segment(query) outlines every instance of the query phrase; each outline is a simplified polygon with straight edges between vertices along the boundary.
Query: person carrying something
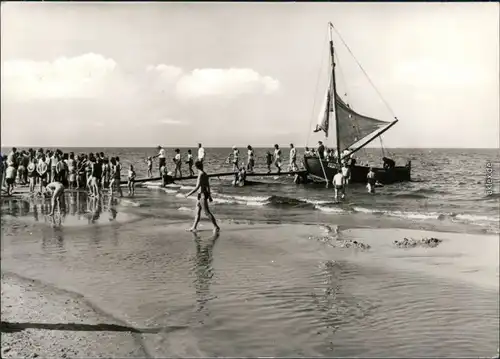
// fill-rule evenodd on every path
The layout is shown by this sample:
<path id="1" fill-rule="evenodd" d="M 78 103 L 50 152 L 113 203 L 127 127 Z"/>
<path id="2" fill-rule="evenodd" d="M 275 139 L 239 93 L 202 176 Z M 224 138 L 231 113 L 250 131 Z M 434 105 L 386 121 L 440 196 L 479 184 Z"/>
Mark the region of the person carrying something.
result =
<path id="1" fill-rule="evenodd" d="M 189 172 L 189 176 L 194 176 L 195 174 L 192 168 L 194 163 L 191 149 L 188 149 L 187 154 L 187 159 L 185 163 L 188 165 Z"/>
<path id="2" fill-rule="evenodd" d="M 180 149 L 176 148 L 178 149 L 175 149 L 175 155 L 173 160 L 175 165 L 174 176 L 175 179 L 177 177 L 177 173 L 179 173 L 179 178 L 183 177 L 182 176 L 181 168 L 182 162 L 180 153 Z"/>
<path id="3" fill-rule="evenodd" d="M 248 145 L 247 148 L 247 157 L 248 155 L 247 162 L 247 168 L 248 172 L 254 172 L 255 160 L 254 156 L 255 158 L 253 147 L 250 145 Z"/>
<path id="4" fill-rule="evenodd" d="M 198 178 L 197 183 L 195 188 L 186 195 L 186 199 L 187 198 L 197 191 L 199 190 L 197 197 L 196 209 L 196 213 L 193 225 L 189 230 L 195 232 L 199 223 L 202 209 L 203 208 L 207 216 L 211 221 L 214 227 L 214 232 L 219 232 L 220 228 L 217 224 L 216 220 L 209 208 L 209 202 L 213 201 L 210 188 L 209 179 L 208 175 L 204 172 L 203 167 L 203 163 L 199 161 L 195 161 L 195 166 L 198 170 Z"/>
<path id="5" fill-rule="evenodd" d="M 161 167 L 166 166 L 166 151 L 163 147 L 159 145 L 157 148 L 159 152 L 157 155 L 153 156 L 153 158 L 154 158 L 158 157 L 159 161 L 159 165 L 158 166 L 160 175 L 161 177 Z"/>
<path id="6" fill-rule="evenodd" d="M 345 196 L 344 195 L 344 177 L 341 171 L 340 171 L 335 174 L 333 178 L 335 194 L 334 193 L 335 202 L 338 202 L 338 195 L 340 191 L 342 200 Z"/>

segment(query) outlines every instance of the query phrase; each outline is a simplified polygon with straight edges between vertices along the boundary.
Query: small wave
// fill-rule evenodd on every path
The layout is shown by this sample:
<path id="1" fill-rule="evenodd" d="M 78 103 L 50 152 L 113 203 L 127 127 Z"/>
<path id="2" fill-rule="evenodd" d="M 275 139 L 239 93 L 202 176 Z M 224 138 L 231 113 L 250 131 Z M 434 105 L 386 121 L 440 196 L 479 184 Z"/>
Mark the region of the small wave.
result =
<path id="1" fill-rule="evenodd" d="M 188 212 L 192 212 L 193 210 L 192 208 L 182 207 L 178 208 L 179 211 Z"/>
<path id="2" fill-rule="evenodd" d="M 420 188 L 416 190 L 411 192 L 411 194 L 436 194 L 443 195 L 450 194 L 448 193 L 450 192 L 441 190 L 429 188 Z"/>
<path id="3" fill-rule="evenodd" d="M 178 193 L 178 190 L 171 189 L 167 188 L 163 188 L 163 190 L 165 193 L 174 194 Z"/>
<path id="4" fill-rule="evenodd" d="M 444 219 L 447 214 L 432 212 L 420 213 L 416 212 L 394 211 L 388 211 L 377 209 L 371 209 L 360 207 L 354 207 L 353 209 L 357 212 L 361 213 L 365 213 L 377 215 L 386 215 L 390 216 L 411 219 L 423 219 L 421 220 L 430 219 Z"/>
<path id="5" fill-rule="evenodd" d="M 469 214 L 457 214 L 453 216 L 453 217 L 459 220 L 461 220 L 469 222 L 481 221 L 486 222 L 499 222 L 500 218 L 500 217 L 496 216 L 473 215 Z"/>
<path id="6" fill-rule="evenodd" d="M 234 198 L 230 199 L 218 198 L 214 198 L 214 203 L 219 204 L 238 204 L 250 206 L 263 206 L 267 204 L 266 202 L 254 201 L 246 201 L 238 200 Z"/>
<path id="7" fill-rule="evenodd" d="M 422 194 L 414 193 L 401 193 L 403 194 L 398 194 L 394 195 L 395 198 L 410 199 L 423 199 L 428 198 L 428 197 Z"/>
<path id="8" fill-rule="evenodd" d="M 168 184 L 164 187 L 170 188 L 174 188 L 179 189 L 183 186 L 176 184 Z"/>
<path id="9" fill-rule="evenodd" d="M 196 187 L 194 186 L 185 186 L 183 185 L 179 188 L 182 190 L 192 190 Z"/>
<path id="10" fill-rule="evenodd" d="M 272 197 L 268 196 L 248 196 L 228 195 L 215 192 L 213 197 L 219 197 L 225 199 L 233 199 L 239 201 L 263 202 L 269 201 L 268 200 Z"/>
<path id="11" fill-rule="evenodd" d="M 330 213 L 345 213 L 346 211 L 341 208 L 337 207 L 329 207 L 317 205 L 314 208 L 323 212 Z"/>
<path id="12" fill-rule="evenodd" d="M 140 207 L 142 205 L 138 202 L 136 202 L 131 200 L 125 199 L 121 199 L 120 202 L 121 205 L 136 207 Z"/>

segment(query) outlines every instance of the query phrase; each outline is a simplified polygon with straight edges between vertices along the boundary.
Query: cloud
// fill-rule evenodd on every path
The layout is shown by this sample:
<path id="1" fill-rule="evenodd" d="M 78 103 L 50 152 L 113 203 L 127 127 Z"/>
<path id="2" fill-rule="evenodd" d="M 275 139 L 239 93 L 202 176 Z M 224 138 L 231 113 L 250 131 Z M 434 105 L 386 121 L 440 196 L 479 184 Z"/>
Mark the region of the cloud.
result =
<path id="1" fill-rule="evenodd" d="M 183 72 L 182 68 L 176 66 L 161 64 L 157 65 L 151 65 L 147 66 L 147 71 L 150 72 L 154 72 L 159 73 L 162 79 L 170 81 L 175 80 L 176 80 L 181 76 Z"/>
<path id="2" fill-rule="evenodd" d="M 117 67 L 117 63 L 112 59 L 93 53 L 90 53 L 71 58 L 61 57 L 51 62 L 39 62 L 28 60 L 13 60 L 5 61 L 2 65 L 2 92 L 17 99 L 50 98 L 84 98 L 95 97 L 105 92 L 110 78 Z"/>
<path id="3" fill-rule="evenodd" d="M 169 118 L 165 118 L 167 119 L 162 119 L 157 121 L 157 123 L 164 125 L 186 125 L 187 123 L 182 121 L 176 120 Z"/>
<path id="4" fill-rule="evenodd" d="M 176 91 L 179 96 L 183 98 L 189 98 L 212 97 L 217 96 L 231 98 L 244 94 L 253 94 L 260 93 L 269 94 L 278 90 L 280 85 L 279 81 L 268 76 L 263 76 L 251 69 L 229 68 L 231 69 L 195 69 L 189 74 L 183 75 L 176 84 Z"/>

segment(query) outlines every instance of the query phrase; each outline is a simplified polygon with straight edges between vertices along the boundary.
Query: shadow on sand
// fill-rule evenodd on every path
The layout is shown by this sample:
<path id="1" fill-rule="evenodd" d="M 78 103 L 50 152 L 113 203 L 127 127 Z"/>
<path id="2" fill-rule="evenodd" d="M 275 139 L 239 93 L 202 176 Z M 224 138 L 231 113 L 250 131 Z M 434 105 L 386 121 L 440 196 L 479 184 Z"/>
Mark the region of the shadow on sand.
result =
<path id="1" fill-rule="evenodd" d="M 128 332 L 133 333 L 154 334 L 171 332 L 173 331 L 186 329 L 189 327 L 183 326 L 173 326 L 153 328 L 136 328 L 120 325 L 99 323 L 101 324 L 90 324 L 68 323 L 27 323 L 7 322 L 1 321 L 0 328 L 0 332 L 5 333 L 10 333 L 22 331 L 28 329 L 50 330 L 67 331 L 82 331 L 97 332 L 101 331 L 116 332 Z"/>

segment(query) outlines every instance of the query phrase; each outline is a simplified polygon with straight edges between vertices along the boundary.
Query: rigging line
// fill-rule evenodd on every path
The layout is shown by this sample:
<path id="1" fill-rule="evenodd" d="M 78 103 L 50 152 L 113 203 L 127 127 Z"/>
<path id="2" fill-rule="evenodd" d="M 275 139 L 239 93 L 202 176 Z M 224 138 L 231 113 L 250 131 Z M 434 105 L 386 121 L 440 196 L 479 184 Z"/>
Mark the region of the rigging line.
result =
<path id="1" fill-rule="evenodd" d="M 390 106 L 381 94 L 364 69 L 353 53 L 340 34 L 333 24 L 331 24 L 331 26 L 339 37 L 342 42 L 357 64 L 358 66 L 367 78 L 370 83 L 386 106 L 391 113 L 394 118 L 397 119 L 397 118 L 394 112 Z"/>
<path id="2" fill-rule="evenodd" d="M 314 115 L 317 97 L 318 93 L 319 83 L 324 62 L 325 56 L 323 56 L 325 51 L 326 45 L 326 40 L 328 35 L 328 31 L 326 31 L 324 36 L 323 43 L 323 49 L 321 53 L 321 57 L 320 70 L 318 73 L 317 81 L 316 82 L 315 93 L 313 103 L 312 112 L 307 132 L 308 133 L 305 146 L 307 147 L 311 134 L 311 126 L 314 119 Z"/>

